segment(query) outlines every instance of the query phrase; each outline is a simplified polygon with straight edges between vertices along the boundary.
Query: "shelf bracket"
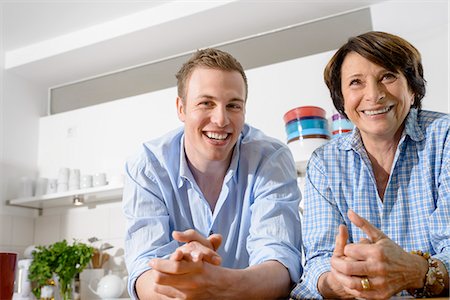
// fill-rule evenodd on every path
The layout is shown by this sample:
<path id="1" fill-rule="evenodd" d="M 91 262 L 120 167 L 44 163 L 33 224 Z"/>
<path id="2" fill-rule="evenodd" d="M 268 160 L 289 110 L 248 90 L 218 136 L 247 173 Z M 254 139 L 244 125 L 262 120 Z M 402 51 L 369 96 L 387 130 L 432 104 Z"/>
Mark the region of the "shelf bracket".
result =
<path id="1" fill-rule="evenodd" d="M 6 205 L 14 207 L 17 207 L 29 209 L 38 210 L 38 215 L 41 216 L 42 216 L 43 210 L 43 208 L 41 208 L 30 206 L 22 205 L 18 204 L 14 204 L 10 203 L 10 200 L 6 200 Z"/>

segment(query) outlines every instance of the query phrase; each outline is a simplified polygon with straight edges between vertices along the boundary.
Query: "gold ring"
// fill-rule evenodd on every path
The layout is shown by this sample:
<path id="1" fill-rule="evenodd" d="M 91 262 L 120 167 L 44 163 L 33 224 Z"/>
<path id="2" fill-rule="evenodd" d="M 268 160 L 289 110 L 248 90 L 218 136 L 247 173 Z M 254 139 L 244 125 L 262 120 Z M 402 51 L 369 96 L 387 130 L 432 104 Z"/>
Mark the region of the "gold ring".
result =
<path id="1" fill-rule="evenodd" d="M 370 283 L 367 277 L 363 277 L 361 280 L 361 283 L 363 290 L 368 290 L 372 287 L 370 287 Z"/>

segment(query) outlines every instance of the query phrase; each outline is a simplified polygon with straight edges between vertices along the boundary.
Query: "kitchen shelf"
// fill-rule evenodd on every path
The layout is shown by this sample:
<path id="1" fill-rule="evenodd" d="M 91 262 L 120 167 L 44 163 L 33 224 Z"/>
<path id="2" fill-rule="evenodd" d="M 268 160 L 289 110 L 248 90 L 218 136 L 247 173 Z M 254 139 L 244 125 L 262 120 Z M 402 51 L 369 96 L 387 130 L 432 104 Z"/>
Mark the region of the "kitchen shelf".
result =
<path id="1" fill-rule="evenodd" d="M 37 197 L 31 197 L 11 199 L 6 201 L 6 205 L 33 209 L 37 209 L 41 213 L 44 208 L 59 207 L 67 207 L 71 206 L 78 207 L 91 206 L 103 202 L 121 201 L 122 196 L 123 184 L 109 184 L 107 185 L 83 189 L 73 190 L 65 192 L 49 194 Z M 84 202 L 78 206 L 73 203 L 77 200 L 80 201 Z"/>

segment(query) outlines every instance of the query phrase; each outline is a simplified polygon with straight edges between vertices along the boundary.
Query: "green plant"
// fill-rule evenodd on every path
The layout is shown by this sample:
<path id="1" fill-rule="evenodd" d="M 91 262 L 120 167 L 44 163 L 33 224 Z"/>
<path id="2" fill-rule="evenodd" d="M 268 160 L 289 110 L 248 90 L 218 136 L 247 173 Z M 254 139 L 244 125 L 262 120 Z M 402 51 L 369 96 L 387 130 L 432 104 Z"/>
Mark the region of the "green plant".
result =
<path id="1" fill-rule="evenodd" d="M 72 293 L 72 281 L 76 275 L 82 271 L 87 265 L 91 259 L 94 251 L 93 247 L 74 241 L 72 245 L 69 245 L 66 240 L 55 243 L 49 246 L 36 246 L 37 250 L 33 254 L 33 260 L 30 267 L 29 274 L 30 281 L 33 282 L 33 295 L 39 300 L 41 287 L 48 284 L 52 280 L 53 274 L 57 274 L 61 296 L 63 300 L 71 299 Z"/>

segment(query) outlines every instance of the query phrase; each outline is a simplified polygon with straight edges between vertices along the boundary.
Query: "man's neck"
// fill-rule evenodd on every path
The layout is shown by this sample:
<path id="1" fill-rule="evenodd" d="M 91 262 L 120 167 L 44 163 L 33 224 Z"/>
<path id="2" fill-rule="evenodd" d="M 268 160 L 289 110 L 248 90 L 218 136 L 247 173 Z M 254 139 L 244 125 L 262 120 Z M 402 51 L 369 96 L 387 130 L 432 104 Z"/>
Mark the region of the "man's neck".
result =
<path id="1" fill-rule="evenodd" d="M 201 164 L 200 166 L 192 164 L 187 158 L 189 167 L 198 186 L 202 192 L 204 196 L 208 202 L 213 212 L 222 188 L 225 175 L 229 167 L 231 158 L 228 162 L 224 161 L 213 161 Z"/>

